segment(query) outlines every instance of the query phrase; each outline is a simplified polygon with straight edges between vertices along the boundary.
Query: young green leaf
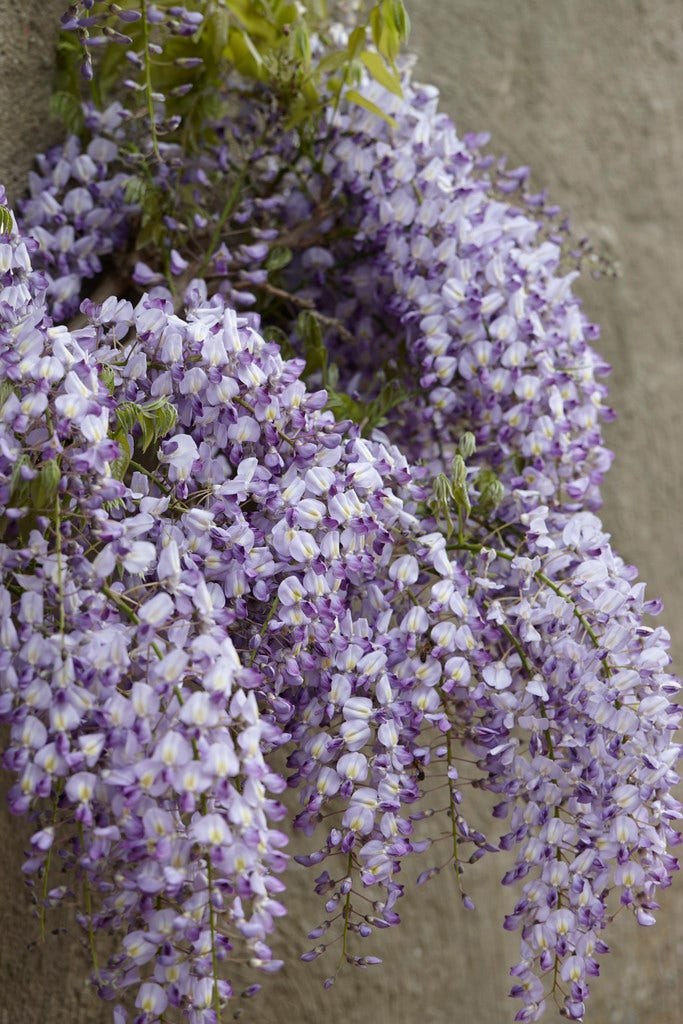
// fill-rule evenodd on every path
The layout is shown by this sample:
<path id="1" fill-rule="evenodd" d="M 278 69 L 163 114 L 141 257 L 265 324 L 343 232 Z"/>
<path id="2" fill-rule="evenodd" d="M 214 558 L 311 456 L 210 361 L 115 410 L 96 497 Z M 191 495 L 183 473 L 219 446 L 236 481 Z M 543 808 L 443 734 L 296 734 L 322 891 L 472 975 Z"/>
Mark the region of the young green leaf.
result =
<path id="1" fill-rule="evenodd" d="M 0 234 L 5 235 L 10 234 L 13 228 L 13 218 L 10 210 L 6 207 L 0 207 Z"/>
<path id="2" fill-rule="evenodd" d="M 314 314 L 304 309 L 299 315 L 296 322 L 297 332 L 303 343 L 306 363 L 304 375 L 308 377 L 318 372 L 322 375 L 323 385 L 326 381 L 327 361 L 327 354 L 324 344 L 321 326 Z"/>
<path id="3" fill-rule="evenodd" d="M 293 254 L 291 248 L 280 246 L 274 246 L 270 252 L 265 262 L 265 266 L 269 273 L 277 272 L 287 266 L 293 258 Z"/>
<path id="4" fill-rule="evenodd" d="M 54 93 L 50 99 L 49 108 L 50 114 L 59 119 L 70 134 L 79 135 L 83 132 L 85 125 L 85 119 L 83 107 L 79 98 L 71 92 L 65 90 L 61 90 Z"/>
<path id="5" fill-rule="evenodd" d="M 347 58 L 349 62 L 353 61 L 359 57 L 365 46 L 366 36 L 366 26 L 357 26 L 350 34 L 347 46 Z"/>
<path id="6" fill-rule="evenodd" d="M 389 115 L 377 105 L 365 97 L 355 89 L 350 89 L 344 94 L 347 100 L 358 105 L 386 121 L 392 128 L 396 128 L 396 122 L 394 118 Z"/>
<path id="7" fill-rule="evenodd" d="M 123 480 L 128 469 L 132 456 L 130 445 L 126 434 L 121 430 L 115 433 L 113 439 L 118 445 L 120 453 L 119 457 L 111 464 L 111 472 L 113 477 L 118 480 Z"/>
<path id="8" fill-rule="evenodd" d="M 34 511 L 44 510 L 52 507 L 58 491 L 61 475 L 58 463 L 55 458 L 43 463 L 39 472 L 31 483 L 31 498 Z"/>
<path id="9" fill-rule="evenodd" d="M 360 59 L 375 80 L 386 89 L 402 99 L 403 93 L 399 76 L 391 69 L 387 66 L 382 58 L 377 52 L 366 50 L 360 54 Z"/>

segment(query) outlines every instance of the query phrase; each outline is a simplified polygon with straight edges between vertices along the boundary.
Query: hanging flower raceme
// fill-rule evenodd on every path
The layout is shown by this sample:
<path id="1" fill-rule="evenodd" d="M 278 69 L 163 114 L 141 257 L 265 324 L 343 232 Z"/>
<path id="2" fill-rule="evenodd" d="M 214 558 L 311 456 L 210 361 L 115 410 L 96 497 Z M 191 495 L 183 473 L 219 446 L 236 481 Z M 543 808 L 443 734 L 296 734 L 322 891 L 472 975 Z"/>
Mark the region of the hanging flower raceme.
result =
<path id="1" fill-rule="evenodd" d="M 65 143 L 36 158 L 37 169 L 29 174 L 29 196 L 18 205 L 18 219 L 23 234 L 35 240 L 37 247 L 32 256 L 34 266 L 45 271 L 49 280 L 46 302 L 50 315 L 57 321 L 70 319 L 77 312 L 83 297 L 84 283 L 103 271 L 103 260 L 124 247 L 131 230 L 131 223 L 138 210 L 135 204 L 127 200 L 127 190 L 132 176 L 118 167 L 121 125 L 125 117 L 124 109 L 117 103 L 101 114 L 90 106 L 84 107 L 84 119 L 91 138 L 85 148 L 77 135 L 71 135 Z"/>
<path id="2" fill-rule="evenodd" d="M 367 81 L 362 94 L 391 118 L 391 122 L 350 103 L 332 117 L 319 145 L 325 168 L 318 178 L 312 166 L 303 192 L 298 185 L 300 167 L 289 177 L 290 192 L 278 211 L 291 233 L 303 234 L 298 225 L 311 221 L 311 243 L 298 239 L 302 253 L 287 270 L 290 291 L 345 327 L 354 340 L 328 328 L 334 360 L 346 390 L 368 398 L 376 396 L 378 365 L 409 388 L 411 415 L 402 415 L 400 403 L 393 414 L 395 435 L 416 459 L 429 459 L 436 472 L 448 466 L 459 437 L 466 429 L 476 434 L 479 464 L 491 466 L 506 486 L 538 490 L 542 504 L 574 510 L 599 506 L 599 484 L 612 459 L 600 436 L 600 420 L 612 416 L 605 404 L 606 388 L 598 381 L 609 369 L 591 346 L 598 328 L 588 323 L 570 287 L 577 272 L 562 272 L 562 242 L 533 207 L 522 208 L 494 186 L 488 172 L 491 161 L 479 154 L 480 137 L 459 138 L 450 119 L 438 110 L 438 90 L 414 84 L 404 75 L 402 99 Z M 329 243 L 321 248 L 316 226 L 320 210 L 326 210 Z"/>
<path id="3" fill-rule="evenodd" d="M 3 291 L 2 380 L 2 618 L 3 654 L 1 715 L 12 727 L 4 764 L 19 777 L 9 796 L 14 813 L 40 815 L 26 871 L 40 873 L 43 905 L 60 900 L 67 890 L 50 888 L 50 863 L 55 842 L 72 870 L 83 877 L 89 901 L 82 922 L 90 932 L 116 924 L 126 937 L 120 954 L 95 977 L 105 997 L 142 980 L 137 1003 L 155 1021 L 168 1004 L 198 1010 L 216 1005 L 230 994 L 226 983 L 215 977 L 215 966 L 235 945 L 246 944 L 253 965 L 267 972 L 277 967 L 266 940 L 283 908 L 278 900 L 285 836 L 271 825 L 284 813 L 273 797 L 285 785 L 263 757 L 281 742 L 280 730 L 258 712 L 251 675 L 242 667 L 211 585 L 193 564 L 180 565 L 177 552 L 201 544 L 206 526 L 198 509 L 169 515 L 169 498 L 147 497 L 144 476 L 128 485 L 118 479 L 130 453 L 121 432 L 121 404 L 99 377 L 94 327 L 71 333 L 43 318 L 41 277 L 31 274 L 22 240 L 14 233 L 3 240 L 9 256 Z M 127 305 L 107 303 L 112 338 L 126 315 Z M 149 1003 L 149 992 L 164 992 Z"/>

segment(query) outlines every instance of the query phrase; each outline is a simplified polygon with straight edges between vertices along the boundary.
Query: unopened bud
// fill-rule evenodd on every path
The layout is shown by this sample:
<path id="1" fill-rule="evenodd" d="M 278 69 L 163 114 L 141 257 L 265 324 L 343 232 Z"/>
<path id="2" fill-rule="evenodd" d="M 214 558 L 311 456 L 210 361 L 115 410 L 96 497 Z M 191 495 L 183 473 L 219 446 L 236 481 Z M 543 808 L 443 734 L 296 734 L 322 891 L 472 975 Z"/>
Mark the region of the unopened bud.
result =
<path id="1" fill-rule="evenodd" d="M 469 459 L 476 451 L 476 442 L 474 434 L 468 431 L 464 433 L 459 442 L 458 446 L 458 450 L 460 454 L 465 461 Z"/>

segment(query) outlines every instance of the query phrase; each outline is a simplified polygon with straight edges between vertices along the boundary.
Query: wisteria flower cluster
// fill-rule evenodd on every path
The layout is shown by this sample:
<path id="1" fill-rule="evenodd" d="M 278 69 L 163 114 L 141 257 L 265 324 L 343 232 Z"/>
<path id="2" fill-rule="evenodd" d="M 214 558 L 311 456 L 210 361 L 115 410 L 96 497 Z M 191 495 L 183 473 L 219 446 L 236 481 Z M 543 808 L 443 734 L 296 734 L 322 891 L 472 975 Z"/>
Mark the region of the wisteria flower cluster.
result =
<path id="1" fill-rule="evenodd" d="M 121 139 L 119 127 L 124 111 L 119 104 L 111 106 L 102 117 L 93 109 L 89 109 L 86 124 L 93 137 L 84 150 L 79 138 L 73 134 L 66 143 L 37 158 L 37 170 L 29 173 L 29 197 L 19 203 L 18 212 L 23 223 L 30 226 L 30 236 L 39 244 L 32 256 L 33 266 L 46 270 L 49 282 L 46 296 L 52 315 L 57 321 L 68 320 L 77 313 L 82 299 L 82 283 L 101 274 L 103 267 L 102 260 L 125 246 L 134 206 L 126 201 L 126 185 L 130 177 L 116 166 L 119 150 L 115 138 Z"/>
<path id="2" fill-rule="evenodd" d="M 204 147 L 183 147 L 147 72 L 166 37 L 182 74 L 204 63 L 176 47 L 202 32 L 202 12 L 165 4 L 122 7 L 92 1 L 72 4 L 65 21 L 88 45 L 84 71 L 94 75 L 90 47 L 122 44 L 139 77 L 123 85 L 133 100 L 85 110 L 85 131 L 41 158 L 16 221 L 1 197 L 0 282 L 0 719 L 10 727 L 3 765 L 15 775 L 10 808 L 34 822 L 26 870 L 41 910 L 76 897 L 99 995 L 115 1001 L 114 1022 L 217 1024 L 231 996 L 231 963 L 265 974 L 281 967 L 270 938 L 286 908 L 282 876 L 292 829 L 304 832 L 325 914 L 302 958 L 335 957 L 328 987 L 344 964 L 377 964 L 368 941 L 374 930 L 399 924 L 400 864 L 415 854 L 425 861 L 418 883 L 449 867 L 468 908 L 467 868 L 487 853 L 509 855 L 502 884 L 518 886 L 503 925 L 521 932 L 520 960 L 512 969 L 521 1022 L 540 1019 L 551 997 L 569 1019 L 581 1020 L 609 921 L 620 906 L 648 926 L 675 869 L 677 681 L 669 674 L 668 633 L 647 623 L 660 607 L 615 552 L 597 516 L 600 483 L 611 458 L 601 439 L 606 370 L 563 266 L 564 242 L 543 198 L 524 195 L 525 171 L 511 172 L 481 155 L 482 138 L 461 138 L 438 108 L 436 91 L 383 71 L 357 31 L 330 25 L 329 34 L 365 65 L 349 94 L 302 126 L 283 124 L 282 93 L 296 80 L 281 60 L 277 92 L 225 70 Z M 473 785 L 496 795 L 491 828 L 474 827 L 467 802 Z M 119 262 L 118 295 L 88 294 L 113 257 Z M 114 932 L 118 944 L 106 963 L 98 957 L 97 932 Z M 292 817 L 282 796 L 287 786 L 299 795 Z M 139 254 L 124 251 L 143 223 Z M 57 860 L 71 881 L 55 885 Z M 149 198 L 160 218 L 149 230 Z"/>

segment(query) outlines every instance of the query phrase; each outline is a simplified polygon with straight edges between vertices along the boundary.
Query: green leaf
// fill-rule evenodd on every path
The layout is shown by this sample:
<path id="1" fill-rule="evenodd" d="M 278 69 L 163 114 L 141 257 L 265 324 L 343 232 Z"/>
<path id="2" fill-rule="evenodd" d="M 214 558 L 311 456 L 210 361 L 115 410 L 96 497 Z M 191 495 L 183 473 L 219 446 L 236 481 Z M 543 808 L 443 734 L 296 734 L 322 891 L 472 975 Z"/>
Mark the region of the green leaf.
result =
<path id="1" fill-rule="evenodd" d="M 6 207 L 2 206 L 0 208 L 0 234 L 5 235 L 11 234 L 14 224 L 12 214 L 10 210 Z"/>
<path id="2" fill-rule="evenodd" d="M 16 385 L 7 380 L 0 381 L 0 411 L 11 394 L 16 394 Z M 5 208 L 0 207 L 0 211 Z M 1 219 L 1 212 L 0 217 Z"/>
<path id="3" fill-rule="evenodd" d="M 366 408 L 364 405 L 343 392 L 328 391 L 328 400 L 325 407 L 332 412 L 337 420 L 348 419 L 357 424 L 362 422 L 366 412 Z"/>
<path id="4" fill-rule="evenodd" d="M 293 32 L 292 45 L 295 58 L 308 70 L 311 65 L 311 52 L 310 39 L 307 27 L 303 22 L 298 22 Z"/>
<path id="5" fill-rule="evenodd" d="M 350 89 L 344 94 L 347 100 L 358 105 L 386 121 L 394 129 L 397 125 L 395 119 L 382 110 L 379 106 L 370 101 L 355 89 Z"/>
<path id="6" fill-rule="evenodd" d="M 177 421 L 177 411 L 171 404 L 166 395 L 142 404 L 129 402 L 121 404 L 117 409 L 118 428 L 114 434 L 114 439 L 118 440 L 122 437 L 133 433 L 136 426 L 140 428 L 142 452 L 144 452 L 155 442 L 170 432 L 174 427 Z"/>
<path id="7" fill-rule="evenodd" d="M 38 474 L 31 483 L 31 497 L 35 511 L 51 508 L 58 491 L 61 475 L 58 463 L 53 459 L 43 464 Z"/>
<path id="8" fill-rule="evenodd" d="M 13 468 L 10 480 L 10 499 L 9 503 L 10 507 L 21 507 L 27 503 L 30 491 L 31 481 L 25 480 L 21 470 L 27 467 L 31 469 L 31 462 L 29 456 L 24 454 L 18 458 Z"/>
<path id="9" fill-rule="evenodd" d="M 366 50 L 360 54 L 360 59 L 375 80 L 386 89 L 402 99 L 403 93 L 400 80 L 397 74 L 387 66 L 382 58 L 377 52 Z"/>
<path id="10" fill-rule="evenodd" d="M 277 27 L 265 17 L 259 10 L 260 5 L 250 0 L 225 0 L 225 4 L 230 12 L 232 13 L 242 29 L 256 37 L 265 39 L 270 45 L 274 44 L 277 38 Z"/>
<path id="11" fill-rule="evenodd" d="M 115 388 L 115 374 L 113 368 L 105 363 L 100 372 L 100 379 L 109 392 L 109 393 L 113 395 Z"/>
<path id="12" fill-rule="evenodd" d="M 391 0 L 392 17 L 393 23 L 399 35 L 400 41 L 403 43 L 407 41 L 410 30 L 410 22 L 403 0 Z"/>
<path id="13" fill-rule="evenodd" d="M 370 22 L 374 44 L 379 52 L 393 65 L 400 51 L 401 45 L 407 40 L 409 29 L 409 20 L 402 0 L 381 0 L 372 10 L 370 16 Z"/>
<path id="14" fill-rule="evenodd" d="M 313 313 L 303 310 L 297 318 L 296 327 L 299 336 L 303 342 L 306 361 L 304 375 L 307 377 L 319 372 L 324 384 L 326 379 L 327 363 L 327 353 L 324 345 L 321 325 Z"/>
<path id="15" fill-rule="evenodd" d="M 126 434 L 122 431 L 117 431 L 114 435 L 113 439 L 117 442 L 120 452 L 119 458 L 114 461 L 110 467 L 112 475 L 116 480 L 123 480 L 128 469 L 132 456 L 131 449 Z"/>
<path id="16" fill-rule="evenodd" d="M 299 9 L 297 3 L 288 2 L 281 6 L 276 3 L 275 16 L 275 22 L 278 28 L 282 28 L 295 23 L 304 25 L 306 32 L 308 32 L 308 28 L 301 20 L 299 16 Z"/>
<path id="17" fill-rule="evenodd" d="M 358 58 L 364 48 L 366 39 L 366 26 L 357 26 L 350 34 L 347 46 L 347 60 L 352 61 Z"/>
<path id="18" fill-rule="evenodd" d="M 287 266 L 293 258 L 293 254 L 290 248 L 282 246 L 274 246 L 270 252 L 265 262 L 265 266 L 269 273 L 277 272 Z"/>
<path id="19" fill-rule="evenodd" d="M 347 61 L 348 54 L 344 51 L 340 50 L 331 53 L 321 58 L 316 67 L 317 72 L 332 71 L 340 69 Z"/>
<path id="20" fill-rule="evenodd" d="M 251 55 L 257 67 L 260 67 L 263 63 L 263 58 L 258 49 L 252 40 L 250 35 L 246 31 L 242 31 L 242 38 L 247 49 Z"/>
<path id="21" fill-rule="evenodd" d="M 84 131 L 85 119 L 83 108 L 80 99 L 70 91 L 61 90 L 54 93 L 50 99 L 49 106 L 50 113 L 60 120 L 69 133 L 79 135 Z"/>

